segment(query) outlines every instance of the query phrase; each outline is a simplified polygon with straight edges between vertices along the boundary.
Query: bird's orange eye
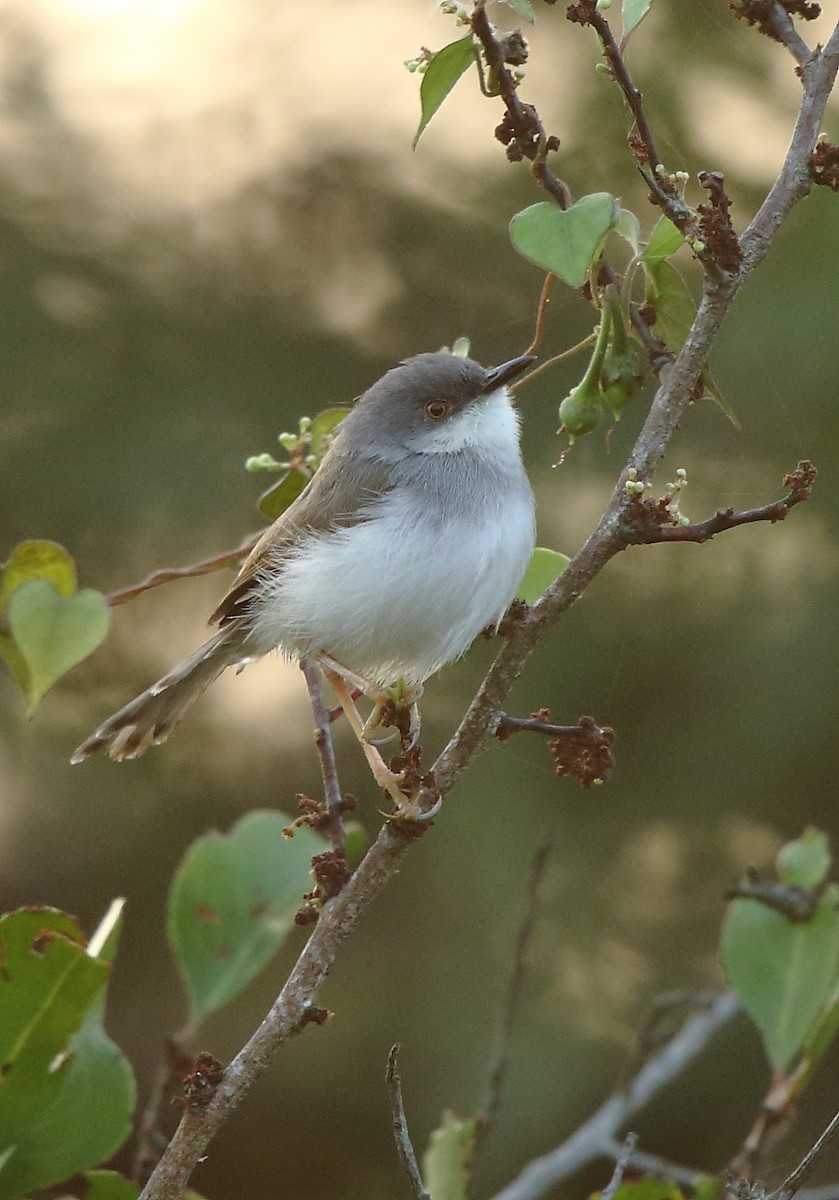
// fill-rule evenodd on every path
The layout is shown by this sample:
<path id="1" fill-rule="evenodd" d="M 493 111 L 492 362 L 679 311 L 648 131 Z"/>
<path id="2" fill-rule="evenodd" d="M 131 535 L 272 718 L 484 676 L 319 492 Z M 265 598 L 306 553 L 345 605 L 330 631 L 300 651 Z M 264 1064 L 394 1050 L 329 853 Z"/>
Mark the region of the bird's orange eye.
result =
<path id="1" fill-rule="evenodd" d="M 439 420 L 446 416 L 450 409 L 450 405 L 448 401 L 438 399 L 427 402 L 425 406 L 425 412 L 427 416 L 433 420 Z"/>

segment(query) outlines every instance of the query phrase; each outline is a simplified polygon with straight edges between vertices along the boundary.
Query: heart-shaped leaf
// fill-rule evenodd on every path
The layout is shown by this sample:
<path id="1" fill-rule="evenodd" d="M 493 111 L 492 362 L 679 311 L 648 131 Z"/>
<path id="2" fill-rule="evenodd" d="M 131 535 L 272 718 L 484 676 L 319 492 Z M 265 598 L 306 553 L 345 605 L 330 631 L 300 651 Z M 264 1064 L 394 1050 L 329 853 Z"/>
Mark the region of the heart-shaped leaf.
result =
<path id="1" fill-rule="evenodd" d="M 9 599 L 18 586 L 32 579 L 45 579 L 52 583 L 59 595 L 67 597 L 75 593 L 77 584 L 75 563 L 70 554 L 59 543 L 43 540 L 30 540 L 21 543 L 15 548 L 4 566 L 0 583 L 0 615 L 4 612 Z"/>
<path id="2" fill-rule="evenodd" d="M 565 211 L 550 202 L 540 202 L 515 215 L 510 224 L 510 235 L 514 246 L 522 255 L 539 266 L 559 276 L 573 288 L 582 288 L 591 267 L 598 257 L 607 233 L 618 222 L 620 213 L 618 202 L 609 193 L 593 193 L 582 198 Z"/>
<path id="3" fill-rule="evenodd" d="M 421 109 L 421 121 L 413 141 L 414 150 L 422 134 L 432 118 L 459 79 L 472 64 L 477 61 L 477 54 L 471 33 L 462 38 L 446 46 L 432 56 L 423 75 L 420 91 Z"/>
<path id="4" fill-rule="evenodd" d="M 73 595 L 63 597 L 47 579 L 35 579 L 19 585 L 7 603 L 6 620 L 16 647 L 25 662 L 27 670 L 26 696 L 28 712 L 31 716 L 50 688 L 65 674 L 91 654 L 106 638 L 112 614 L 103 596 L 92 589 L 85 589 Z"/>
<path id="5" fill-rule="evenodd" d="M 515 598 L 534 605 L 570 562 L 569 556 L 546 548 L 538 547 L 534 550 Z"/>
<path id="6" fill-rule="evenodd" d="M 52 583 L 61 596 L 72 596 L 76 590 L 76 570 L 74 561 L 68 552 L 59 544 L 44 540 L 30 540 L 19 544 L 13 551 L 0 574 L 0 622 L 4 623 L 5 612 L 11 595 L 20 585 L 33 579 L 45 579 Z M 29 671 L 23 655 L 8 632 L 0 632 L 0 655 L 9 667 L 22 694 L 27 696 L 29 684 Z"/>
<path id="7" fill-rule="evenodd" d="M 278 812 L 256 810 L 243 817 L 226 836 L 213 830 L 191 845 L 174 876 L 169 898 L 167 923 L 169 938 L 187 990 L 192 1027 L 233 999 L 271 959 L 293 927 L 294 916 L 310 883 L 311 856 L 324 850 L 324 842 L 305 827 L 298 829 L 290 840 L 282 832 L 290 820 Z"/>
<path id="8" fill-rule="evenodd" d="M 839 888 L 832 884 L 826 891 L 814 915 L 808 921 L 794 921 L 754 899 L 738 898 L 731 903 L 722 933 L 721 952 L 727 978 L 761 1032 L 771 1064 L 777 1073 L 784 1072 L 802 1048 L 811 1030 L 835 989 L 839 972 Z"/>

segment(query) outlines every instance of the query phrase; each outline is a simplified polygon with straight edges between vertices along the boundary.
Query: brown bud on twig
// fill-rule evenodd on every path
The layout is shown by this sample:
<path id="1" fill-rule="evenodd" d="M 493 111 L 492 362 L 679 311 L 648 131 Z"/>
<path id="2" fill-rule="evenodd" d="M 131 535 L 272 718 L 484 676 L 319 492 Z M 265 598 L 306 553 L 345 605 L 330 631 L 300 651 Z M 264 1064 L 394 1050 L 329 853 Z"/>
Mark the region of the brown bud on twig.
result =
<path id="1" fill-rule="evenodd" d="M 835 192 L 839 192 L 839 146 L 820 140 L 817 144 L 816 148 L 809 160 L 809 174 L 815 184 L 828 187 Z"/>

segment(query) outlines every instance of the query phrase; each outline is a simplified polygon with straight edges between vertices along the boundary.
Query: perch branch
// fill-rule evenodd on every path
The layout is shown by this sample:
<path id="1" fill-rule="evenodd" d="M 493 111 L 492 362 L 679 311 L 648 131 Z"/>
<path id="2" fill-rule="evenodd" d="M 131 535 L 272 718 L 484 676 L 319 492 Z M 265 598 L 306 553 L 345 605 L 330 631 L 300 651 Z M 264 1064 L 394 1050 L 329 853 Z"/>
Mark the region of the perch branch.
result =
<path id="1" fill-rule="evenodd" d="M 807 169 L 839 63 L 839 24 L 824 49 L 802 69 L 804 94 L 792 141 L 778 179 L 741 240 L 744 256 L 739 274 L 721 284 L 707 278 L 694 323 L 671 370 L 658 389 L 647 418 L 600 521 L 576 555 L 536 606 L 511 625 L 505 642 L 453 736 L 434 764 L 435 788 L 418 799 L 428 807 L 450 791 L 497 724 L 507 694 L 538 642 L 625 544 L 621 531 L 626 501 L 625 484 L 632 469 L 640 479 L 649 477 L 684 416 L 714 339 L 742 281 L 767 254 L 774 233 L 790 209 L 812 186 Z M 251 1038 L 229 1065 L 212 1101 L 202 1112 L 187 1112 L 142 1194 L 142 1200 L 180 1200 L 193 1169 L 215 1135 L 289 1037 L 301 1029 L 304 1014 L 357 921 L 395 875 L 413 836 L 391 821 L 382 830 L 342 892 L 325 904 L 318 922 L 273 1006 Z M 726 995 L 704 1016 L 695 1018 L 665 1052 L 644 1068 L 629 1091 L 607 1102 L 606 1115 L 618 1113 L 617 1125 L 600 1116 L 603 1137 L 610 1136 L 627 1114 L 628 1098 L 639 1107 L 674 1074 L 673 1064 L 695 1056 L 692 1044 L 685 1053 L 686 1030 L 702 1032 L 704 1038 L 734 1012 L 735 1001 Z M 499 1200 L 523 1200 L 530 1195 L 516 1181 Z M 566 1152 L 567 1161 L 580 1154 L 580 1149 Z"/>
<path id="2" fill-rule="evenodd" d="M 315 742 L 321 771 L 326 809 L 326 828 L 333 850 L 343 855 L 345 847 L 343 816 L 346 808 L 341 794 L 331 733 L 332 710 L 325 706 L 322 693 L 322 676 L 316 663 L 304 656 L 300 661 L 300 667 L 305 679 L 309 695 L 315 731 Z"/>

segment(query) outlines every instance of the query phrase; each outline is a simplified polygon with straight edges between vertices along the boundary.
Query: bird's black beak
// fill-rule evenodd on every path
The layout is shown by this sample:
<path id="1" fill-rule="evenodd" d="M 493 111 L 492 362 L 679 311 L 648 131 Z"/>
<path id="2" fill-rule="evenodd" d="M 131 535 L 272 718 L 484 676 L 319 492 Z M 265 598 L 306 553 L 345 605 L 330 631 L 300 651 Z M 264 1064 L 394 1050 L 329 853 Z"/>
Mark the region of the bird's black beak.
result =
<path id="1" fill-rule="evenodd" d="M 521 355 L 487 371 L 485 384 L 483 390 L 484 394 L 490 393 L 518 376 L 532 363 L 537 360 L 535 355 Z"/>

